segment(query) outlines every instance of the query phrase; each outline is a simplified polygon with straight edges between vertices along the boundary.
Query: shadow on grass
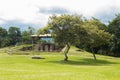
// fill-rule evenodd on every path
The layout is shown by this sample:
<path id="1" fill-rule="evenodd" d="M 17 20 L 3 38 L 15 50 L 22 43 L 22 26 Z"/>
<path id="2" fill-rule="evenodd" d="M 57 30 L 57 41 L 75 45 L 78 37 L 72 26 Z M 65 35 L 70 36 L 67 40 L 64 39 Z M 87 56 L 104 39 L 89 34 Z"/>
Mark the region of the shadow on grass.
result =
<path id="1" fill-rule="evenodd" d="M 62 61 L 49 61 L 49 62 L 58 64 L 67 65 L 87 65 L 98 66 L 107 65 L 114 64 L 118 64 L 116 62 L 112 62 L 105 60 L 96 60 L 96 61 L 93 59 L 82 59 L 79 61 L 80 60 L 76 61 L 71 61 L 73 60 L 66 61 L 60 60 Z"/>

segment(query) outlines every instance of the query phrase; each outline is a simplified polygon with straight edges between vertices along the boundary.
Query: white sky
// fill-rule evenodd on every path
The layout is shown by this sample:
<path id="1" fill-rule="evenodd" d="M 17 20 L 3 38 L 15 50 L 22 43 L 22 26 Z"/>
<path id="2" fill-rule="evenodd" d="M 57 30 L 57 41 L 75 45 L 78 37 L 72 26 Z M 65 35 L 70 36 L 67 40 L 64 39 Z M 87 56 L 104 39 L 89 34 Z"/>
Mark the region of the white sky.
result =
<path id="1" fill-rule="evenodd" d="M 15 21 L 13 20 L 21 21 L 22 23 L 39 24 L 45 25 L 47 22 L 49 16 L 53 14 L 53 11 L 52 13 L 50 12 L 49 14 L 50 9 L 53 8 L 60 7 L 58 8 L 63 8 L 69 11 L 74 14 L 74 13 L 81 14 L 84 16 L 88 17 L 93 16 L 100 11 L 111 8 L 112 7 L 120 9 L 120 0 L 0 0 L 0 24 L 4 24 L 8 21 Z M 43 12 L 44 13 L 40 12 L 40 9 L 47 10 L 48 10 L 47 14 Z"/>

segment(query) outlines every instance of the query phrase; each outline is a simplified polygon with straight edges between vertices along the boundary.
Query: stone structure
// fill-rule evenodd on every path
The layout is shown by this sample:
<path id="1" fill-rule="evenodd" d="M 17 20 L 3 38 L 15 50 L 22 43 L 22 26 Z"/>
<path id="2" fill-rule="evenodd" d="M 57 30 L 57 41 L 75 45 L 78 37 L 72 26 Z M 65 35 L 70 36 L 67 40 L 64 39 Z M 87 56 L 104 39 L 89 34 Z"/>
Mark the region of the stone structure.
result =
<path id="1" fill-rule="evenodd" d="M 58 48 L 55 44 L 51 43 L 42 43 L 38 46 L 37 50 L 41 51 L 50 52 L 55 51 L 59 51 L 61 49 L 59 48 L 58 50 Z"/>
<path id="2" fill-rule="evenodd" d="M 37 49 L 39 51 L 51 52 L 54 51 L 60 51 L 61 49 L 56 45 L 55 44 L 55 43 L 46 42 L 44 43 L 38 42 L 40 43 L 36 44 L 35 49 Z M 40 38 L 38 39 L 45 38 L 52 38 L 52 35 L 50 34 L 44 34 L 40 35 L 31 35 L 32 39 L 33 37 L 32 41 L 33 39 L 32 44 L 35 45 L 34 42 L 34 38 Z"/>

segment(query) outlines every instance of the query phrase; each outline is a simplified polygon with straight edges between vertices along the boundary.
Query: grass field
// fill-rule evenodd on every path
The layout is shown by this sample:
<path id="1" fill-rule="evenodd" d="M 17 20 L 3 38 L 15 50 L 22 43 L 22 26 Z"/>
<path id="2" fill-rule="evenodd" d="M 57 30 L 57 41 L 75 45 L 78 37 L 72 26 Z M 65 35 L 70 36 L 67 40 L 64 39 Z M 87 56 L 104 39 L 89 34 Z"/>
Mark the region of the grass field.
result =
<path id="1" fill-rule="evenodd" d="M 0 80 L 120 80 L 120 58 L 117 58 L 105 56 L 97 55 L 97 61 L 94 61 L 93 58 L 92 54 L 85 52 L 81 52 L 75 51 L 75 47 L 70 50 L 69 59 L 68 63 L 63 61 L 64 55 L 61 53 L 38 53 L 43 57 L 46 59 L 34 59 L 30 58 L 34 55 L 9 55 L 5 53 L 4 54 L 4 49 L 1 49 L 0 52 Z M 33 53 L 37 53 L 39 52 L 31 52 Z"/>

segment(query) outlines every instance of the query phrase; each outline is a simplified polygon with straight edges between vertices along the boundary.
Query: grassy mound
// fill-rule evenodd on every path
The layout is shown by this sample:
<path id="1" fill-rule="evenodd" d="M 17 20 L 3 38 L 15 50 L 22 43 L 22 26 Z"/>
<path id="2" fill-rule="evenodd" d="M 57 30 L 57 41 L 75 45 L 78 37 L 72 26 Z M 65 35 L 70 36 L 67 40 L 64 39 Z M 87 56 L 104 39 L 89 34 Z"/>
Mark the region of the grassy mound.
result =
<path id="1" fill-rule="evenodd" d="M 0 49 L 0 53 L 3 53 L 11 55 L 29 55 L 31 51 L 30 50 L 26 51 L 24 51 L 20 50 L 24 47 L 28 47 L 32 45 L 27 44 L 29 45 L 25 45 L 15 46 L 11 46 L 3 48 Z"/>

